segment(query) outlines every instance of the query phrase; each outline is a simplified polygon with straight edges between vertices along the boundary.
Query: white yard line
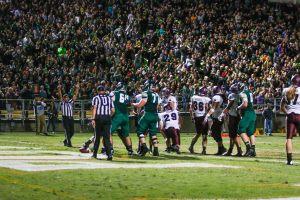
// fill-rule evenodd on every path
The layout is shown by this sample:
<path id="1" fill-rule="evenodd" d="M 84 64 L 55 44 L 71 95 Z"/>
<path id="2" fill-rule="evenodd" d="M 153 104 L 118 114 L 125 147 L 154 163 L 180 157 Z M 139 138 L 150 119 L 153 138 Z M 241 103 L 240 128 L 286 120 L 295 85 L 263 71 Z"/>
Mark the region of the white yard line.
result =
<path id="1" fill-rule="evenodd" d="M 207 163 L 185 163 L 163 164 L 116 164 L 112 162 L 103 161 L 95 162 L 63 161 L 64 162 L 59 161 L 54 161 L 32 160 L 1 160 L 0 167 L 10 168 L 12 169 L 32 172 L 37 171 L 61 170 L 74 169 L 102 169 L 125 168 L 133 169 L 140 168 L 176 168 L 180 167 L 184 168 L 188 167 L 193 168 L 197 167 L 204 168 L 243 168 L 238 166 L 222 165 L 211 164 Z M 36 162 L 37 163 L 43 162 L 43 165 L 32 164 Z M 44 164 L 47 162 L 50 162 L 49 165 Z M 58 165 L 53 164 L 53 162 L 57 162 Z"/>
<path id="2" fill-rule="evenodd" d="M 41 149 L 43 148 L 39 148 L 27 147 L 23 147 L 9 146 L 0 146 L 0 149 Z"/>

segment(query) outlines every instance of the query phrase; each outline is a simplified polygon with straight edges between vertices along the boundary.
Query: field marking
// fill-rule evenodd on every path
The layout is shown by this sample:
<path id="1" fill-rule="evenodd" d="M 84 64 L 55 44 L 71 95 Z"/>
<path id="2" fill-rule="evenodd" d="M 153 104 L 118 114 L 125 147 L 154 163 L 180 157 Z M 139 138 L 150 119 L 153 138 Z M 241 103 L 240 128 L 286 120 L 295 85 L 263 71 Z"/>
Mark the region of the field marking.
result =
<path id="1" fill-rule="evenodd" d="M 75 199 L 82 200 L 86 200 L 86 199 L 79 197 L 78 197 L 71 195 L 58 191 L 57 191 L 53 189 L 47 189 L 40 186 L 33 185 L 22 182 L 8 178 L 1 176 L 0 175 L 0 179 L 4 180 L 8 182 L 14 183 L 20 185 L 21 185 L 32 188 L 37 189 L 51 193 L 59 194 L 59 195 L 70 198 Z"/>
<path id="2" fill-rule="evenodd" d="M 299 189 L 299 186 L 289 186 L 285 185 L 282 183 L 272 183 L 270 184 L 245 184 L 243 185 L 252 186 L 257 186 L 262 187 L 260 186 L 267 187 L 273 187 L 286 188 Z"/>
<path id="3" fill-rule="evenodd" d="M 186 167 L 193 168 L 199 167 L 202 168 L 231 168 L 235 169 L 242 168 L 244 167 L 237 166 L 223 165 L 204 163 L 185 163 L 163 164 L 116 164 L 112 162 L 103 161 L 95 162 L 91 162 L 69 161 L 63 161 L 67 164 L 59 164 L 62 161 L 57 161 L 25 160 L 1 160 L 0 167 L 8 168 L 17 170 L 33 172 L 42 171 L 66 170 L 75 169 L 114 169 L 125 168 L 129 169 L 146 168 L 188 168 Z M 32 163 L 39 163 L 41 162 L 45 163 L 49 162 L 49 165 L 37 165 Z M 57 162 L 59 165 L 52 164 Z"/>
<path id="4" fill-rule="evenodd" d="M 0 149 L 41 149 L 43 148 L 39 148 L 27 147 L 23 147 L 9 146 L 0 146 Z"/>

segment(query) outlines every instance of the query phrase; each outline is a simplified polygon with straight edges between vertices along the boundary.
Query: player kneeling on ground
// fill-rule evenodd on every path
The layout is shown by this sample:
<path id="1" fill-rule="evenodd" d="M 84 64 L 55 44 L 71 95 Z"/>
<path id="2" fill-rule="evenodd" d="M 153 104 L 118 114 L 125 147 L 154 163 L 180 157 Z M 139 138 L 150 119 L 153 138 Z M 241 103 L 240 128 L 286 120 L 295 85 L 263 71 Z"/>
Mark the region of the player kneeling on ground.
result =
<path id="1" fill-rule="evenodd" d="M 165 112 L 161 113 L 160 116 L 160 128 L 162 132 L 163 130 L 168 140 L 172 139 L 172 144 L 174 144 L 174 147 L 173 147 L 177 154 L 181 154 L 179 148 L 180 150 L 180 128 L 182 124 L 182 120 L 177 110 L 173 111 L 173 110 L 170 104 L 166 104 L 164 107 Z M 171 149 L 171 146 L 169 142 L 168 147 L 168 149 Z M 167 152 L 170 153 L 170 151 Z"/>

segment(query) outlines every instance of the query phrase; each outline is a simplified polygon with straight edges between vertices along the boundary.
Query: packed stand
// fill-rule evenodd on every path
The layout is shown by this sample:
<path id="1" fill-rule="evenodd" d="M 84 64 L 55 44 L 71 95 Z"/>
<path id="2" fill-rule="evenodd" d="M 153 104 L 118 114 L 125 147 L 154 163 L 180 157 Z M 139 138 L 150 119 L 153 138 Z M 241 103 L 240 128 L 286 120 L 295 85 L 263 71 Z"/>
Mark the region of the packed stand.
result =
<path id="1" fill-rule="evenodd" d="M 146 82 L 154 82 L 158 93 L 165 87 L 170 87 L 174 94 L 181 94 L 185 110 L 195 89 L 206 84 L 210 89 L 214 85 L 221 85 L 227 92 L 232 83 L 248 82 L 255 96 L 255 102 L 261 106 L 269 102 L 273 104 L 272 98 L 281 98 L 282 89 L 289 86 L 292 75 L 300 73 L 299 27 L 299 5 L 286 4 L 268 4 L 261 0 L 259 5 L 252 1 L 226 0 L 197 1 L 171 0 L 128 1 L 122 0 L 111 1 L 99 0 L 74 1 L 42 0 L 26 1 L 14 0 L 13 2 L 0 4 L 0 87 L 0 99 L 32 99 L 32 83 L 41 85 L 40 96 L 46 99 L 58 100 L 57 86 L 61 84 L 63 93 L 73 95 L 75 91 L 74 85 L 80 81 L 79 100 L 90 100 L 96 93 L 97 86 L 101 84 L 113 91 L 118 81 L 126 82 L 127 92 L 131 97 L 138 92 Z M 11 110 L 23 105 L 7 100 Z"/>

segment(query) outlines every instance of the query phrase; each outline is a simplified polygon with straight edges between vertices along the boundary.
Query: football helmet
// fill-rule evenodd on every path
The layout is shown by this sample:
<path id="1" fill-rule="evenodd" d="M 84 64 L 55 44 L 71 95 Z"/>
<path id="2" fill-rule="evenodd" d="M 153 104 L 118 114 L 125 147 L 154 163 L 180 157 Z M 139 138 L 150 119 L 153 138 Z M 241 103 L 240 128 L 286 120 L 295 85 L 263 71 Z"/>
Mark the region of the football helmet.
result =
<path id="1" fill-rule="evenodd" d="M 164 111 L 172 111 L 172 108 L 170 104 L 165 104 L 164 107 Z"/>
<path id="2" fill-rule="evenodd" d="M 116 90 L 123 92 L 126 92 L 126 85 L 124 83 L 120 82 L 119 81 L 116 87 Z"/>
<path id="3" fill-rule="evenodd" d="M 218 94 L 222 94 L 222 90 L 220 86 L 213 86 L 212 90 L 214 95 Z"/>
<path id="4" fill-rule="evenodd" d="M 230 90 L 232 94 L 233 93 L 237 94 L 239 90 L 238 86 L 235 84 L 234 84 L 230 86 Z"/>
<path id="5" fill-rule="evenodd" d="M 171 89 L 166 87 L 167 88 L 163 88 L 162 92 L 162 96 L 165 98 L 168 98 L 170 94 L 171 96 L 172 92 Z"/>
<path id="6" fill-rule="evenodd" d="M 298 87 L 300 87 L 300 76 L 297 74 L 293 76 L 291 80 L 293 84 L 294 85 Z"/>
<path id="7" fill-rule="evenodd" d="M 207 96 L 208 94 L 208 89 L 204 86 L 202 87 L 200 87 L 199 90 L 199 95 L 202 96 Z"/>

